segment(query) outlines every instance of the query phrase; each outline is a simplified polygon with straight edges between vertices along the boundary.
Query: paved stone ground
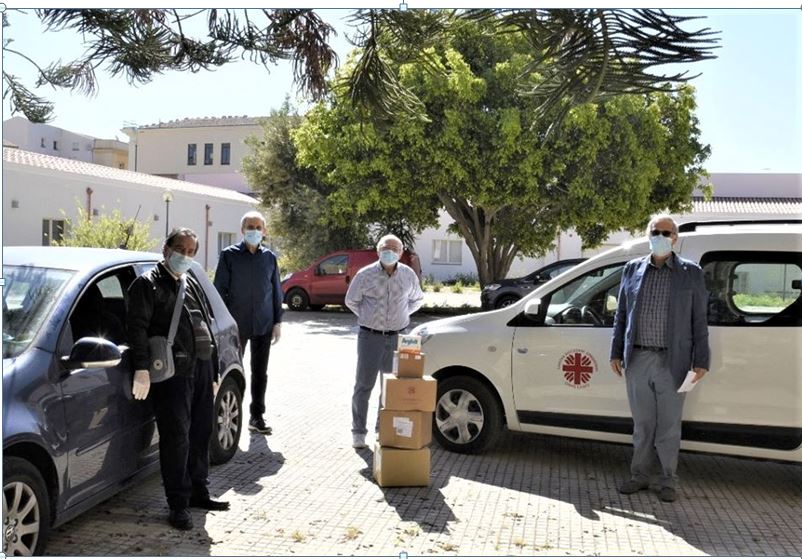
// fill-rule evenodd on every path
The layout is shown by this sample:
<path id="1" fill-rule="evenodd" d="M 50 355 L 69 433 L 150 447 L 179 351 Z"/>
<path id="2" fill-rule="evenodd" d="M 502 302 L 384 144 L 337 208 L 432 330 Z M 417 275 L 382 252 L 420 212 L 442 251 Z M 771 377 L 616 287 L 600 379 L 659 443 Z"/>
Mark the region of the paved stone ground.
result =
<path id="1" fill-rule="evenodd" d="M 195 529 L 185 534 L 169 528 L 165 521 L 167 511 L 158 473 L 55 531 L 47 552 L 56 555 L 202 556 L 207 555 L 397 555 L 404 550 L 411 555 L 662 555 L 789 556 L 802 554 L 802 466 L 687 453 L 681 454 L 682 493 L 679 501 L 668 505 L 648 491 L 625 497 L 614 490 L 627 474 L 630 446 L 509 433 L 494 450 L 479 456 L 457 455 L 433 446 L 431 487 L 379 489 L 371 479 L 372 452 L 350 448 L 350 400 L 355 362 L 356 327 L 350 313 L 288 313 L 282 341 L 272 349 L 268 390 L 268 419 L 276 434 L 269 437 L 244 432 L 239 452 L 230 463 L 212 469 L 212 493 L 232 502 L 232 511 L 212 513 L 194 511 Z"/>

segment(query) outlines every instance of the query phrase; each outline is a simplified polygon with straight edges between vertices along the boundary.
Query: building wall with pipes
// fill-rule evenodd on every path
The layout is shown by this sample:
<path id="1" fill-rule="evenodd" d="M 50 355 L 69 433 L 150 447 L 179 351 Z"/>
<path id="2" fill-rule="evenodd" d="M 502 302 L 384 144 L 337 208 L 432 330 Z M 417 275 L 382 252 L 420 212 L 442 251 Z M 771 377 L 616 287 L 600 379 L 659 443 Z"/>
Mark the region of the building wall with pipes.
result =
<path id="1" fill-rule="evenodd" d="M 150 236 L 161 243 L 167 229 L 179 226 L 190 227 L 199 235 L 200 245 L 196 260 L 208 270 L 216 269 L 220 249 L 240 239 L 240 217 L 256 207 L 254 198 L 228 190 L 174 180 L 33 153 L 13 148 L 3 148 L 2 246 L 44 245 L 60 234 L 59 225 L 67 217 L 74 221 L 78 218 L 77 207 L 82 207 L 92 215 L 108 214 L 119 208 L 124 218 L 136 217 L 139 221 L 150 222 Z M 160 250 L 160 243 L 154 250 Z"/>

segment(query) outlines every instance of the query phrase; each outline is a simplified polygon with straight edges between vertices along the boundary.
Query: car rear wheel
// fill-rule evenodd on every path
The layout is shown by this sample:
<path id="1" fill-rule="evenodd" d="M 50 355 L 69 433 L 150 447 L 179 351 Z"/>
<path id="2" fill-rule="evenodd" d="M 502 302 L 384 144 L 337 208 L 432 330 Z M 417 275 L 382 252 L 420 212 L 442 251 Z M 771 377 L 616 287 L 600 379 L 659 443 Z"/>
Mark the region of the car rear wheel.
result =
<path id="1" fill-rule="evenodd" d="M 438 398 L 434 416 L 434 437 L 443 448 L 451 451 L 465 453 L 476 453 L 484 451 L 494 444 L 500 431 L 502 420 L 499 403 L 489 389 L 479 381 L 467 376 L 455 376 L 438 383 Z"/>
<path id="2" fill-rule="evenodd" d="M 215 403 L 215 422 L 210 451 L 210 460 L 212 464 L 219 464 L 227 462 L 233 457 L 237 450 L 243 426 L 242 393 L 235 379 L 231 375 L 227 375 L 219 389 Z"/>
<path id="3" fill-rule="evenodd" d="M 309 301 L 307 294 L 301 289 L 296 288 L 291 290 L 286 297 L 287 304 L 290 309 L 296 311 L 302 311 L 307 309 Z"/>
<path id="4" fill-rule="evenodd" d="M 47 489 L 44 480 L 36 467 L 26 460 L 12 456 L 4 458 L 3 467 L 3 552 L 8 556 L 21 556 L 42 555 L 46 542 L 50 526 L 50 509 Z"/>
<path id="5" fill-rule="evenodd" d="M 521 298 L 514 295 L 506 295 L 501 297 L 496 301 L 495 305 L 495 309 L 498 309 L 506 307 L 515 303 Z"/>

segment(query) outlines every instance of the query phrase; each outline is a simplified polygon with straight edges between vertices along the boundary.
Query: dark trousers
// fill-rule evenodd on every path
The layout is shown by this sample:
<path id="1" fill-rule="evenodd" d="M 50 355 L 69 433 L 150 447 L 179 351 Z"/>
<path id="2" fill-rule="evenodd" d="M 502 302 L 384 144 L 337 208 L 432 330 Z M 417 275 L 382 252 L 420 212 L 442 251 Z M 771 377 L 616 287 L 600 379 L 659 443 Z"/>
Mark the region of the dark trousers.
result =
<path id="1" fill-rule="evenodd" d="M 263 417 L 266 410 L 265 403 L 265 397 L 267 382 L 267 370 L 271 345 L 272 329 L 267 334 L 260 336 L 240 336 L 240 354 L 243 355 L 245 350 L 246 344 L 250 341 L 251 346 L 250 350 L 251 356 L 251 376 L 250 391 L 251 395 L 250 414 L 251 418 L 258 417 Z"/>
<path id="2" fill-rule="evenodd" d="M 208 497 L 209 450 L 213 424 L 214 404 L 212 385 L 212 366 L 210 361 L 197 361 L 193 376 L 176 376 L 151 386 L 152 399 L 159 435 L 160 468 L 167 501 L 171 509 L 187 508 L 191 496 L 202 498 Z"/>

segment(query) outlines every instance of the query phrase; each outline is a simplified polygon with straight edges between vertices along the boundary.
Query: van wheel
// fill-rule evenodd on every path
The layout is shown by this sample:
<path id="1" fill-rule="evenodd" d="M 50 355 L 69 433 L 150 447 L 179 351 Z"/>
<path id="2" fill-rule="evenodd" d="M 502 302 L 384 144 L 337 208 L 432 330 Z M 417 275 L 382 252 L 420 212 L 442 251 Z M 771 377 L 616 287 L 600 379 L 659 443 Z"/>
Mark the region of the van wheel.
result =
<path id="1" fill-rule="evenodd" d="M 10 456 L 3 459 L 3 551 L 6 556 L 21 556 L 42 555 L 50 528 L 50 506 L 47 489 L 44 480 L 36 467 L 28 461 L 18 457 Z"/>
<path id="2" fill-rule="evenodd" d="M 237 450 L 243 426 L 242 393 L 239 386 L 230 373 L 224 379 L 219 389 L 215 402 L 215 420 L 210 448 L 210 460 L 212 464 L 221 464 L 227 462 L 233 457 Z"/>
<path id="3" fill-rule="evenodd" d="M 467 376 L 455 376 L 438 383 L 438 397 L 434 417 L 434 437 L 443 448 L 451 451 L 463 453 L 478 453 L 488 449 L 495 443 L 501 428 L 502 419 L 499 403 L 489 389 L 479 381 Z"/>
<path id="4" fill-rule="evenodd" d="M 496 301 L 494 309 L 498 309 L 503 308 L 511 305 L 517 302 L 521 298 L 514 295 L 508 295 L 500 298 Z"/>
<path id="5" fill-rule="evenodd" d="M 297 288 L 291 290 L 286 297 L 288 307 L 292 310 L 297 311 L 304 311 L 308 306 L 308 295 L 302 290 Z"/>

